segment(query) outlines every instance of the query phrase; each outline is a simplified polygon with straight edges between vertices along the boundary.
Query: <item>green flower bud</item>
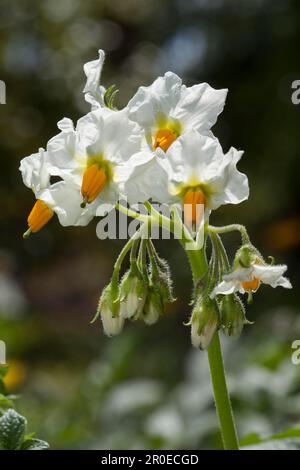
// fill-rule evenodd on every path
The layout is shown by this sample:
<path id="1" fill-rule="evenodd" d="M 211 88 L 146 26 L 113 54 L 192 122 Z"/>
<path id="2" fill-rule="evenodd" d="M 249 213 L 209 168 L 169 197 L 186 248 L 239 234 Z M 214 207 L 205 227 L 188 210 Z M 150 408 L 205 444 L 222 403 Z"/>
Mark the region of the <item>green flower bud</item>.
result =
<path id="1" fill-rule="evenodd" d="M 246 320 L 244 307 L 239 297 L 235 294 L 230 294 L 223 297 L 220 304 L 221 322 L 221 326 L 225 335 L 229 337 L 239 337 L 242 331 L 244 324 L 249 322 Z"/>
<path id="2" fill-rule="evenodd" d="M 260 258 L 261 258 L 261 256 L 257 249 L 252 245 L 250 244 L 245 244 L 236 252 L 235 259 L 233 264 L 233 268 L 241 267 L 248 268 Z"/>
<path id="3" fill-rule="evenodd" d="M 173 296 L 173 291 L 172 280 L 170 270 L 168 263 L 164 260 L 158 258 L 154 270 L 152 267 L 151 274 L 151 281 L 153 285 L 155 285 L 160 294 L 163 305 L 174 302 L 176 300 Z"/>
<path id="4" fill-rule="evenodd" d="M 143 312 L 143 319 L 146 324 L 151 325 L 155 323 L 156 323 L 159 318 L 163 313 L 163 307 L 162 300 L 160 294 L 153 286 L 149 286 L 149 288 Z"/>
<path id="5" fill-rule="evenodd" d="M 145 303 L 147 292 L 147 286 L 142 277 L 139 273 L 134 271 L 135 270 L 130 269 L 125 274 L 121 282 L 120 289 L 120 314 L 122 318 L 127 319 L 125 318 L 133 319 L 138 318 L 142 312 Z"/>
<path id="6" fill-rule="evenodd" d="M 104 331 L 107 336 L 111 336 L 116 335 L 120 333 L 123 327 L 124 323 L 124 319 L 120 315 L 120 303 L 118 299 L 118 289 L 113 287 L 111 283 L 105 287 L 103 291 L 100 299 L 97 313 L 100 314 L 103 326 Z"/>
<path id="7" fill-rule="evenodd" d="M 194 346 L 203 350 L 207 349 L 209 346 L 215 333 L 219 326 L 219 311 L 217 302 L 207 297 L 204 298 L 200 297 L 196 302 L 192 313 L 191 320 L 191 339 L 193 346 Z"/>

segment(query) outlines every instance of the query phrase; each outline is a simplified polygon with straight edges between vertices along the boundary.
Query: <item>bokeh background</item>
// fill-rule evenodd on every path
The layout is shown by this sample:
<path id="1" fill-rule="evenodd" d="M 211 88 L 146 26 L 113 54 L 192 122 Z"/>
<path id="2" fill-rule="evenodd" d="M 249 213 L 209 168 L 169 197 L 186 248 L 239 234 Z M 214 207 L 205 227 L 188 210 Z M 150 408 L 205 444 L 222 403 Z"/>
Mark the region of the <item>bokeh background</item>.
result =
<path id="1" fill-rule="evenodd" d="M 85 228 L 62 228 L 55 218 L 39 233 L 25 241 L 22 237 L 28 213 L 34 201 L 32 193 L 23 186 L 18 168 L 20 159 L 34 152 L 57 132 L 56 122 L 65 116 L 77 119 L 89 110 L 82 93 L 85 80 L 82 67 L 85 62 L 95 59 L 99 48 L 106 49 L 107 57 L 102 79 L 105 87 L 115 83 L 120 90 L 118 105 L 123 106 L 141 84 L 147 85 L 168 69 L 178 73 L 187 85 L 207 80 L 215 88 L 229 87 L 227 105 L 214 130 L 226 150 L 232 145 L 246 151 L 239 168 L 249 175 L 251 198 L 241 205 L 224 207 L 214 213 L 212 223 L 219 225 L 233 222 L 246 223 L 254 243 L 266 256 L 272 254 L 278 262 L 287 263 L 294 290 L 261 288 L 247 314 L 253 325 L 247 327 L 239 341 L 224 341 L 226 368 L 241 437 L 255 432 L 266 434 L 280 431 L 300 422 L 300 367 L 291 363 L 291 341 L 300 338 L 298 257 L 300 242 L 299 187 L 300 164 L 299 123 L 300 108 L 291 103 L 291 82 L 299 78 L 300 2 L 295 0 L 97 0 L 46 0 L 42 2 L 26 0 L 2 0 L 0 23 L 0 77 L 7 86 L 7 104 L 0 106 L 1 139 L 0 241 L 0 338 L 6 341 L 10 371 L 5 381 L 10 392 L 20 394 L 16 409 L 28 417 L 29 429 L 50 442 L 51 448 L 145 448 L 212 448 L 221 446 L 212 399 L 205 353 L 191 350 L 188 326 L 184 326 L 190 310 L 191 278 L 184 254 L 175 242 L 157 243 L 160 254 L 170 261 L 178 301 L 157 325 L 128 324 L 120 338 L 104 338 L 100 323 L 90 324 L 101 290 L 110 278 L 114 261 L 123 242 L 97 240 L 95 220 Z M 238 234 L 226 235 L 225 242 L 232 257 L 239 243 Z"/>

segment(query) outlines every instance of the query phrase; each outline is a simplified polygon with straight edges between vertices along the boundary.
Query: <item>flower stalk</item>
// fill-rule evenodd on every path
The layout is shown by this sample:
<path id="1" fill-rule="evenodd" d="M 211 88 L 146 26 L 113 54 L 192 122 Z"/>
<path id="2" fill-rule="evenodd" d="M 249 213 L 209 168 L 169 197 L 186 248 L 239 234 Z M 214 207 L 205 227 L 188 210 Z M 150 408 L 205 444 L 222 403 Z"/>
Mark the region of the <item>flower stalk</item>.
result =
<path id="1" fill-rule="evenodd" d="M 207 351 L 210 370 L 211 380 L 213 390 L 216 409 L 219 421 L 223 444 L 225 450 L 238 450 L 239 448 L 237 433 L 229 394 L 226 382 L 226 378 L 222 354 L 219 335 L 218 332 L 216 332 Z M 186 252 L 190 263 L 195 286 L 198 281 L 204 277 L 208 269 L 206 257 L 204 249 L 198 251 L 190 250 Z"/>

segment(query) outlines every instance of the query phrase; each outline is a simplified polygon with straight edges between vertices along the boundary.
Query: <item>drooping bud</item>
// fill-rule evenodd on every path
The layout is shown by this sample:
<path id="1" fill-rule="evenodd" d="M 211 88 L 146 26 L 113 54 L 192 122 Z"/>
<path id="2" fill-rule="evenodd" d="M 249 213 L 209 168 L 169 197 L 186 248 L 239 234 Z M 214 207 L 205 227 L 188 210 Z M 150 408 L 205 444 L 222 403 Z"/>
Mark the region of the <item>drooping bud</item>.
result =
<path id="1" fill-rule="evenodd" d="M 244 324 L 249 323 L 245 316 L 245 310 L 243 305 L 239 297 L 235 294 L 231 294 L 223 296 L 220 304 L 221 324 L 222 329 L 225 335 L 229 337 L 233 337 L 238 338 L 240 335 L 244 326 Z"/>
<path id="2" fill-rule="evenodd" d="M 213 337 L 219 326 L 219 311 L 218 306 L 216 301 L 211 299 L 208 297 L 202 298 L 200 297 L 196 302 L 192 313 L 191 320 L 191 339 L 193 346 L 204 350 L 208 348 L 211 342 Z"/>
<path id="3" fill-rule="evenodd" d="M 116 335 L 120 333 L 123 327 L 124 323 L 124 319 L 120 315 L 120 305 L 118 293 L 117 289 L 113 287 L 111 283 L 105 287 L 103 291 L 100 299 L 96 317 L 100 314 L 103 326 L 104 331 L 107 336 L 111 336 Z"/>
<path id="4" fill-rule="evenodd" d="M 143 319 L 146 324 L 151 325 L 155 323 L 156 323 L 159 318 L 163 313 L 163 307 L 161 297 L 159 293 L 156 289 L 155 287 L 150 285 L 149 287 L 143 312 Z"/>
<path id="5" fill-rule="evenodd" d="M 138 271 L 131 268 L 123 277 L 120 287 L 120 314 L 122 318 L 127 319 L 137 319 L 142 313 L 146 298 L 147 292 L 147 286 L 142 277 Z"/>

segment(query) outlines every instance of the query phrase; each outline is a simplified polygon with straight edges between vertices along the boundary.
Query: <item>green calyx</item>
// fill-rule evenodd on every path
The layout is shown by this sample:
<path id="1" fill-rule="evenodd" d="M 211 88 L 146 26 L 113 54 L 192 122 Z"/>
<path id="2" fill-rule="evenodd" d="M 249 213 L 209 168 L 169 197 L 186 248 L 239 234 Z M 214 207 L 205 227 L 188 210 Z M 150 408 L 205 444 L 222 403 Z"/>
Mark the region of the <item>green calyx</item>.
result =
<path id="1" fill-rule="evenodd" d="M 233 265 L 233 269 L 235 269 L 239 267 L 248 268 L 252 265 L 259 260 L 260 264 L 264 262 L 258 250 L 251 244 L 245 244 L 240 247 L 236 253 Z"/>
<path id="2" fill-rule="evenodd" d="M 215 333 L 219 327 L 220 323 L 220 315 L 218 305 L 215 299 L 211 299 L 207 296 L 198 298 L 193 309 L 190 324 L 191 322 L 191 328 L 192 344 L 197 347 L 203 350 L 208 348 L 210 344 Z"/>
<path id="3" fill-rule="evenodd" d="M 143 312 L 142 318 L 146 324 L 151 325 L 157 322 L 160 316 L 164 313 L 164 309 L 161 296 L 158 290 L 154 286 L 150 284 L 149 287 L 144 307 Z"/>
<path id="4" fill-rule="evenodd" d="M 110 282 L 103 290 L 98 303 L 98 307 L 95 315 L 91 322 L 92 324 L 96 321 L 103 311 L 110 311 L 112 318 L 118 317 L 120 310 L 119 293 L 119 289 L 117 284 Z"/>
<path id="5" fill-rule="evenodd" d="M 219 305 L 221 318 L 221 326 L 222 330 L 227 337 L 233 337 L 238 338 L 240 335 L 245 324 L 251 323 L 246 319 L 244 306 L 240 298 L 235 294 L 231 294 L 229 295 L 223 296 L 221 301 Z"/>
<path id="6" fill-rule="evenodd" d="M 143 309 L 148 289 L 148 285 L 145 281 L 138 269 L 135 263 L 124 275 L 121 282 L 120 287 L 120 295 L 119 299 L 120 301 L 121 315 L 124 318 L 129 318 L 133 320 L 138 319 Z"/>

